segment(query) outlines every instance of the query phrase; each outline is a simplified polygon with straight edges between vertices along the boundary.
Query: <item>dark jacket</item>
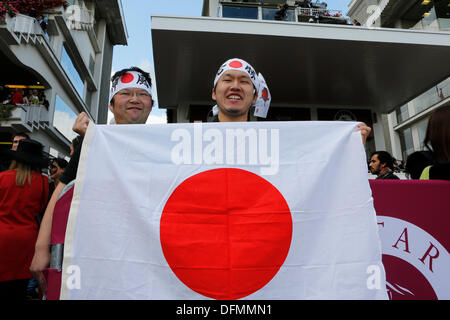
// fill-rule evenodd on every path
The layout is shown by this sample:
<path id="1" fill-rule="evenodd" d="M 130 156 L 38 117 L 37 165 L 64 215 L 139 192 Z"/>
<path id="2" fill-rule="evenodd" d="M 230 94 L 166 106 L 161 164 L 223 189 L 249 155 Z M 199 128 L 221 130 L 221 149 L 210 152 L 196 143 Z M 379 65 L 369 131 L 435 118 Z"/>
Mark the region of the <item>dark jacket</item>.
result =
<path id="1" fill-rule="evenodd" d="M 399 177 L 394 174 L 392 170 L 388 169 L 390 170 L 385 171 L 384 173 L 379 175 L 376 179 L 399 179 Z"/>

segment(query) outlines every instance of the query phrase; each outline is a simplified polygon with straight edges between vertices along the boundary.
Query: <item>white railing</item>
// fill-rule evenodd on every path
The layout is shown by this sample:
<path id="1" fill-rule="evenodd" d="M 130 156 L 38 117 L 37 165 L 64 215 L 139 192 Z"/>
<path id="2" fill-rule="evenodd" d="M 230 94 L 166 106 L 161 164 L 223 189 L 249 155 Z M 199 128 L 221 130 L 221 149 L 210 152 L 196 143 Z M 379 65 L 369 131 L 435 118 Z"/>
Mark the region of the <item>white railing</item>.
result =
<path id="1" fill-rule="evenodd" d="M 297 9 L 299 15 L 312 16 L 332 17 L 341 18 L 343 17 L 342 12 L 341 10 L 333 10 L 314 8 L 302 8 L 298 7 Z"/>
<path id="2" fill-rule="evenodd" d="M 95 14 L 93 10 L 88 10 L 84 3 L 82 6 L 76 5 L 72 5 L 67 8 L 64 14 L 66 22 L 68 28 L 74 30 L 87 30 L 93 27 L 95 20 Z"/>
<path id="3" fill-rule="evenodd" d="M 38 35 L 43 34 L 43 31 L 38 22 L 35 18 L 28 16 L 20 14 L 19 14 L 12 18 L 12 30 L 14 33 L 18 33 L 22 35 L 25 39 L 27 42 L 29 39 L 30 35 Z"/>
<path id="4" fill-rule="evenodd" d="M 5 121 L 11 124 L 13 123 L 22 125 L 32 130 L 33 128 L 38 129 L 44 128 L 49 126 L 50 121 L 49 112 L 45 106 L 41 105 L 17 105 L 17 108 L 11 111 L 11 115 L 8 119 L 4 119 L 1 121 Z M 21 123 L 16 123 L 17 120 Z"/>
<path id="5" fill-rule="evenodd" d="M 45 106 L 41 105 L 30 105 L 28 106 L 24 106 L 24 107 L 26 111 L 26 116 L 25 120 L 27 124 L 37 129 L 38 129 L 42 126 L 49 123 L 49 115 L 48 111 Z"/>

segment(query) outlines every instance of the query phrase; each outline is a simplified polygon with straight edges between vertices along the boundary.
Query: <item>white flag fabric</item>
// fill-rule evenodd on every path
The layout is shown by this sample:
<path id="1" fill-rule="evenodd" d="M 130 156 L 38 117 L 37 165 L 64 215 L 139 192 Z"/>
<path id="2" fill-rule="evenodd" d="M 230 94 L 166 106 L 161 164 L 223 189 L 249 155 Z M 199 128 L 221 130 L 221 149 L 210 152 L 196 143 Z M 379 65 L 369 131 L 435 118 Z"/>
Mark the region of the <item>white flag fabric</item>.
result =
<path id="1" fill-rule="evenodd" d="M 66 232 L 61 293 L 61 299 L 272 299 L 387 299 L 376 216 L 367 176 L 367 163 L 360 133 L 353 122 L 247 122 L 143 125 L 90 126 L 85 138 Z"/>

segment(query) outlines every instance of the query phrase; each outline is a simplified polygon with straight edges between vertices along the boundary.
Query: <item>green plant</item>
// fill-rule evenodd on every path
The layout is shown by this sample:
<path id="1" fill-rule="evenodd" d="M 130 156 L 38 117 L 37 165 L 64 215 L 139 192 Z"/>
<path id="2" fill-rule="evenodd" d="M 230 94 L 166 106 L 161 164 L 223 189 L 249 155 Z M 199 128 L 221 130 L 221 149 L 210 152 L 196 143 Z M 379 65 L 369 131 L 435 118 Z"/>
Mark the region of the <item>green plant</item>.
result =
<path id="1" fill-rule="evenodd" d="M 66 7 L 70 4 L 65 0 L 5 0 L 0 2 L 0 19 L 5 17 L 7 13 L 11 16 L 14 16 L 18 14 L 22 14 L 37 18 L 44 10 L 48 9 L 62 6 Z"/>
<path id="2" fill-rule="evenodd" d="M 0 120 L 5 120 L 10 118 L 12 114 L 12 111 L 17 107 L 16 105 L 6 104 L 8 105 L 0 104 Z"/>

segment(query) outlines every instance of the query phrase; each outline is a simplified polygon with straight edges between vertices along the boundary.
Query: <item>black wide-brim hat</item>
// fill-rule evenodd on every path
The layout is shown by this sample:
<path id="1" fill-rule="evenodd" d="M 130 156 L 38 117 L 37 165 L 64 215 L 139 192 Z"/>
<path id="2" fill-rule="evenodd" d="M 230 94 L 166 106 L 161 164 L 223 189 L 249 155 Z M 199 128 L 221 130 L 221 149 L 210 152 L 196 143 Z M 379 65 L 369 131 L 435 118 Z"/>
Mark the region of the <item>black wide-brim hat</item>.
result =
<path id="1" fill-rule="evenodd" d="M 34 167 L 44 168 L 48 166 L 49 162 L 49 158 L 43 150 L 43 145 L 39 142 L 35 140 L 29 139 L 23 139 L 18 143 L 17 151 L 0 149 L 0 154 L 12 160 L 15 160 L 22 163 L 28 164 Z"/>

